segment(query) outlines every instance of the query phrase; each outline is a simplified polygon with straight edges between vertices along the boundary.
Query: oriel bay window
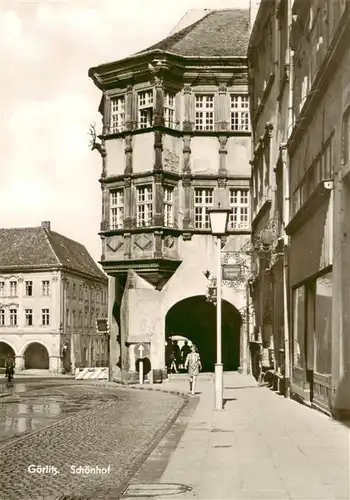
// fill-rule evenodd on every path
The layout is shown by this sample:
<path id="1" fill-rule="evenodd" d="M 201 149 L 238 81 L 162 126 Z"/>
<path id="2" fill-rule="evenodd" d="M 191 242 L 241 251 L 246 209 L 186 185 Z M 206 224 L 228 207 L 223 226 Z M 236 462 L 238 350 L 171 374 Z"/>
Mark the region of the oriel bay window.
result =
<path id="1" fill-rule="evenodd" d="M 125 120 L 125 100 L 124 96 L 119 96 L 111 99 L 110 127 L 110 133 L 114 133 L 122 131 L 124 126 Z"/>
<path id="2" fill-rule="evenodd" d="M 153 122 L 153 102 L 154 104 L 153 90 L 143 91 L 138 93 L 138 120 L 139 128 L 147 128 L 152 126 Z"/>
<path id="3" fill-rule="evenodd" d="M 214 201 L 214 192 L 213 188 L 201 189 L 203 188 L 195 189 L 194 198 L 194 208 L 195 228 L 200 229 L 210 229 L 210 220 L 208 212 L 208 208 L 213 207 Z"/>
<path id="4" fill-rule="evenodd" d="M 229 215 L 229 229 L 249 229 L 249 189 L 230 189 L 229 196 L 229 203 L 232 211 Z"/>
<path id="5" fill-rule="evenodd" d="M 249 97 L 246 95 L 231 95 L 230 98 L 231 107 L 230 117 L 231 131 L 249 131 Z"/>
<path id="6" fill-rule="evenodd" d="M 110 193 L 110 222 L 109 220 L 110 229 L 119 229 L 123 227 L 124 213 L 124 189 L 119 189 Z"/>
<path id="7" fill-rule="evenodd" d="M 173 214 L 173 194 L 174 190 L 173 187 L 168 186 L 164 186 L 164 191 L 163 189 L 164 195 L 163 201 L 164 203 L 164 226 L 170 227 L 173 226 L 174 221 Z"/>
<path id="8" fill-rule="evenodd" d="M 137 195 L 136 199 L 137 203 L 136 209 L 136 221 L 138 227 L 150 226 L 152 225 L 153 207 L 153 191 L 152 184 L 148 186 L 143 186 L 137 187 L 136 193 Z"/>
<path id="9" fill-rule="evenodd" d="M 202 131 L 210 131 L 214 130 L 214 95 L 212 94 L 202 95 L 204 94 L 197 94 L 195 97 L 195 130 Z"/>

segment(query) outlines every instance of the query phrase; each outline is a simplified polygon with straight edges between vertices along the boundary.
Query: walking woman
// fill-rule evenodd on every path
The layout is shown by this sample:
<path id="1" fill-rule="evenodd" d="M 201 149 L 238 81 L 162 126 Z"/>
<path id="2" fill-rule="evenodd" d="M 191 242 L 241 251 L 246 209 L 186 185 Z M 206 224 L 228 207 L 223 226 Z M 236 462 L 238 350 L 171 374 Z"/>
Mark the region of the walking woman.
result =
<path id="1" fill-rule="evenodd" d="M 188 369 L 189 380 L 190 386 L 190 392 L 193 396 L 195 394 L 195 390 L 196 380 L 199 372 L 202 368 L 200 357 L 196 346 L 193 343 L 191 346 L 191 352 L 187 356 L 185 364 L 185 369 Z"/>

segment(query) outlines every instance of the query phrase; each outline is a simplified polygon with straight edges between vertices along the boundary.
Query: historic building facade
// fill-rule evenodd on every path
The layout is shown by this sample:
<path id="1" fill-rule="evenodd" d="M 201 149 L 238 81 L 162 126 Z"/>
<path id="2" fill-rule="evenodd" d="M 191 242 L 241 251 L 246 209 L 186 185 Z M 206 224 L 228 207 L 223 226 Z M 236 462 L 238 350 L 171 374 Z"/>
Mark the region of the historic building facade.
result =
<path id="1" fill-rule="evenodd" d="M 290 377 L 290 392 L 292 396 L 333 415 L 340 417 L 347 414 L 350 408 L 349 385 L 348 287 L 349 265 L 348 222 L 345 214 L 348 209 L 349 92 L 350 12 L 350 1 L 302 0 L 269 2 L 262 0 L 250 43 L 249 60 L 251 80 L 251 106 L 254 147 L 252 183 L 253 199 L 252 241 L 260 252 L 260 266 L 255 267 L 256 278 L 252 284 L 258 331 L 275 356 L 270 363 L 274 372 L 282 371 L 284 365 L 286 382 Z M 265 211 L 260 209 L 255 199 L 266 177 L 264 173 L 259 176 L 259 168 L 270 173 L 266 182 Z M 260 40 L 269 39 L 268 22 L 272 27 L 272 41 L 273 53 L 264 58 L 258 52 L 264 49 Z M 269 130 L 272 141 L 272 151 L 259 155 L 259 151 L 265 151 Z M 264 306 L 273 312 L 266 316 L 271 322 L 264 320 Z M 278 350 L 284 359 L 278 370 Z M 262 273 L 269 284 L 264 287 Z"/>
<path id="2" fill-rule="evenodd" d="M 290 174 L 290 221 L 287 228 L 290 239 L 290 272 L 292 331 L 292 379 L 291 390 L 304 400 L 326 411 L 339 415 L 350 408 L 348 368 L 349 364 L 348 299 L 349 254 L 347 209 L 349 197 L 347 171 L 348 163 L 350 84 L 350 2 L 346 0 L 335 2 L 323 0 L 304 2 L 295 0 L 292 12 L 291 48 L 293 52 L 293 129 L 287 144 Z"/>
<path id="3" fill-rule="evenodd" d="M 254 370 L 259 372 L 259 359 L 263 353 L 264 368 L 269 368 L 274 378 L 274 385 L 284 392 L 288 389 L 289 369 L 288 317 L 287 310 L 287 261 L 285 253 L 286 236 L 284 230 L 288 220 L 288 191 L 286 153 L 286 143 L 290 127 L 290 60 L 289 48 L 290 2 L 286 0 L 276 1 L 261 1 L 250 39 L 248 51 L 250 102 L 253 147 L 251 188 L 252 198 L 252 246 L 253 260 L 250 287 L 255 313 L 255 333 L 250 343 Z"/>
<path id="4" fill-rule="evenodd" d="M 218 204 L 231 207 L 227 236 L 223 250 L 223 261 L 237 265 L 238 278 L 223 283 L 223 355 L 224 369 L 247 368 L 245 314 L 248 299 L 243 277 L 248 265 L 244 247 L 249 240 L 250 228 L 249 210 L 250 150 L 249 104 L 246 50 L 249 37 L 249 11 L 242 10 L 206 11 L 201 18 L 153 46 L 126 59 L 89 69 L 89 75 L 102 93 L 100 109 L 103 119 L 101 142 L 94 140 L 92 147 L 100 151 L 102 158 L 102 215 L 101 230 L 103 267 L 109 278 L 109 320 L 111 331 L 111 352 L 114 376 L 126 380 L 136 376 L 139 343 L 143 345 L 152 370 L 164 370 L 165 340 L 172 334 L 184 335 L 197 344 L 202 354 L 205 369 L 211 370 L 215 362 L 215 306 L 206 300 L 209 278 L 215 276 L 215 239 L 212 235 L 207 209 Z"/>
<path id="5" fill-rule="evenodd" d="M 4 366 L 5 357 L 9 354 L 16 359 L 16 371 L 27 369 L 46 369 L 57 373 L 63 369 L 70 370 L 80 366 L 107 366 L 107 336 L 96 331 L 96 318 L 107 318 L 107 302 L 108 282 L 106 277 L 88 253 L 84 246 L 51 230 L 50 223 L 46 220 L 41 227 L 0 229 L 0 366 Z"/>

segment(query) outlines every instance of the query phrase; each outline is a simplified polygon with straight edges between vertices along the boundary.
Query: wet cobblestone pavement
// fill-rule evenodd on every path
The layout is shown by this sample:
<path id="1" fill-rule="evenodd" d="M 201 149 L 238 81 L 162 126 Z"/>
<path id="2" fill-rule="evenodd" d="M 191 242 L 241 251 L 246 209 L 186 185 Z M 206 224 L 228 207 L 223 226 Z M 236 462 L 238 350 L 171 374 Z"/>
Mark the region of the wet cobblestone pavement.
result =
<path id="1" fill-rule="evenodd" d="M 24 393 L 14 391 L 12 397 L 0 399 L 0 435 L 2 439 L 0 446 L 0 500 L 50 500 L 74 498 L 81 499 L 118 499 L 127 481 L 161 437 L 183 406 L 184 400 L 176 395 L 159 392 L 122 389 L 110 384 L 66 384 L 58 386 L 53 385 L 37 390 L 33 387 Z M 30 473 L 28 469 L 30 465 L 48 467 L 48 472 Z M 95 467 L 90 474 L 74 473 L 73 467 Z M 104 474 L 100 469 L 108 469 Z"/>

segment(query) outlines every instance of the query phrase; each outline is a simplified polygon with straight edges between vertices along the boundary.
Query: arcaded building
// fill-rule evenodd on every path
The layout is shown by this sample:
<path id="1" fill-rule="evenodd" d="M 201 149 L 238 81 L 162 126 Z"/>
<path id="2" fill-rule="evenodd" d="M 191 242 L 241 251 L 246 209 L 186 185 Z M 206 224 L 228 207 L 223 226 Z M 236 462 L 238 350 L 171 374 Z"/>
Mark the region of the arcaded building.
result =
<path id="1" fill-rule="evenodd" d="M 206 11 L 189 24 L 184 22 L 169 37 L 146 49 L 125 59 L 91 68 L 88 73 L 103 95 L 99 109 L 104 120 L 99 142 L 93 145 L 100 151 L 102 159 L 102 218 L 100 235 L 102 240 L 102 265 L 109 278 L 109 320 L 111 331 L 111 361 L 115 378 L 133 379 L 136 375 L 139 344 L 143 344 L 151 367 L 150 374 L 165 367 L 165 341 L 171 334 L 185 335 L 199 346 L 205 370 L 213 370 L 216 355 L 215 342 L 216 337 L 215 306 L 206 300 L 209 282 L 206 276 L 215 277 L 216 240 L 212 235 L 207 209 L 219 204 L 232 207 L 222 260 L 236 265 L 236 278 L 223 282 L 223 356 L 224 370 L 247 369 L 247 295 L 246 290 L 247 254 L 243 251 L 250 237 L 250 164 L 250 132 L 247 64 L 246 54 L 249 36 L 249 10 Z"/>
<path id="2" fill-rule="evenodd" d="M 75 367 L 108 366 L 108 336 L 98 332 L 96 328 L 96 319 L 107 317 L 107 303 L 108 281 L 105 275 L 83 245 L 52 230 L 50 222 L 45 220 L 40 227 L 0 229 L 0 367 L 3 367 L 7 356 L 15 357 L 16 365 L 16 372 L 27 369 L 48 370 L 53 373 L 64 371 L 74 371 Z"/>

